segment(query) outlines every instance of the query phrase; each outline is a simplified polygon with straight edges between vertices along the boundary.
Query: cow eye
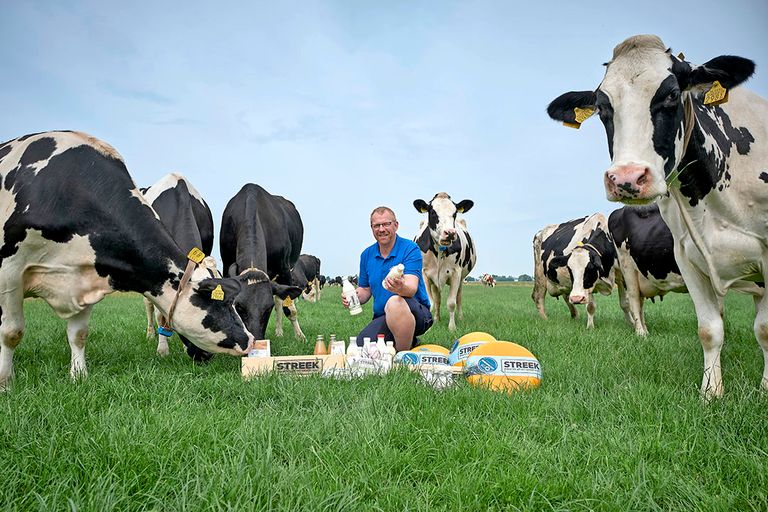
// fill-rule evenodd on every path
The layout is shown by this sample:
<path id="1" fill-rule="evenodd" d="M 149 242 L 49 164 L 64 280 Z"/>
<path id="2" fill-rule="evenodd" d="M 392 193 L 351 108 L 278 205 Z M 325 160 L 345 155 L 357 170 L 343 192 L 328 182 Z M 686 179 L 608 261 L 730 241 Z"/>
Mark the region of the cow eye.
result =
<path id="1" fill-rule="evenodd" d="M 663 103 L 663 107 L 675 107 L 679 104 L 680 94 L 678 91 L 672 91 L 664 98 Z"/>

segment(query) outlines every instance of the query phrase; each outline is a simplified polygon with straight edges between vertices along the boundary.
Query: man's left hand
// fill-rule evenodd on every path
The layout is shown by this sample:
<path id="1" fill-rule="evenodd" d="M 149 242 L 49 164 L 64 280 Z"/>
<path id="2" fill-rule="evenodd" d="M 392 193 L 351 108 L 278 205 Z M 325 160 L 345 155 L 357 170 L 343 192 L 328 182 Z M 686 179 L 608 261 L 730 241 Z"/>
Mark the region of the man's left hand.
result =
<path id="1" fill-rule="evenodd" d="M 383 283 L 385 288 L 389 291 L 395 294 L 400 295 L 405 291 L 404 287 L 405 287 L 404 277 L 403 276 L 395 278 L 386 278 Z"/>

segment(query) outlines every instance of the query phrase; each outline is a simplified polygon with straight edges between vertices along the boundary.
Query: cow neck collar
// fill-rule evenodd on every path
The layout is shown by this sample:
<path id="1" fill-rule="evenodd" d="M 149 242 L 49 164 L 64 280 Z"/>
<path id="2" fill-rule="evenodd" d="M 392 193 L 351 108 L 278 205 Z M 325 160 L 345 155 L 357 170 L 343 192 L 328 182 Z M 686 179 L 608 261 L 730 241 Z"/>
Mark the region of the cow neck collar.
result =
<path id="1" fill-rule="evenodd" d="M 169 336 L 173 334 L 173 329 L 171 328 L 173 315 L 180 295 L 190 280 L 193 272 L 199 263 L 188 256 L 187 264 L 177 289 L 176 293 L 169 309 L 165 324 L 158 327 L 158 332 L 166 336 Z"/>
<path id="2" fill-rule="evenodd" d="M 600 251 L 593 245 L 589 243 L 584 243 L 576 247 L 582 247 L 586 249 L 590 249 L 594 250 L 597 254 L 598 256 L 602 258 L 602 255 Z"/>

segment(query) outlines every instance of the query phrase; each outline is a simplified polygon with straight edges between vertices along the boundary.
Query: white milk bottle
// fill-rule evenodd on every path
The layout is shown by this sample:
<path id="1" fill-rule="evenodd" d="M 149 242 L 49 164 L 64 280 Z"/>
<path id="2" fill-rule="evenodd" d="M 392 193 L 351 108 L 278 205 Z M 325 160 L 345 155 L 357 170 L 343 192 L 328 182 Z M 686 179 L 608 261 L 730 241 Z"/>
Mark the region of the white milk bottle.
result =
<path id="1" fill-rule="evenodd" d="M 349 281 L 346 276 L 342 278 L 342 291 L 348 302 L 349 307 L 349 311 L 351 315 L 356 315 L 362 312 L 362 310 L 360 302 L 354 287 Z"/>
<path id="2" fill-rule="evenodd" d="M 390 278 L 394 279 L 402 277 L 404 274 L 404 264 L 401 263 L 391 267 L 386 277 L 382 282 L 382 286 L 386 289 L 387 288 L 385 284 L 386 279 Z"/>

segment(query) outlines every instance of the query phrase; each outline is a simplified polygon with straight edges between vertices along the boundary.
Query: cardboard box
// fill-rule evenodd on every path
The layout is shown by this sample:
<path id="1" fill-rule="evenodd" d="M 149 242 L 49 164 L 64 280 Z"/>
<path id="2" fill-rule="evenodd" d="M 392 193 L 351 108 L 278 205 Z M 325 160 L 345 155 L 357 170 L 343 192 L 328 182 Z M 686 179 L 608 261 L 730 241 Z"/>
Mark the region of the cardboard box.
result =
<path id="1" fill-rule="evenodd" d="M 322 373 L 324 369 L 335 368 L 345 368 L 345 355 L 305 355 L 303 356 L 255 357 L 243 357 L 241 360 L 241 371 L 244 378 L 249 378 L 263 374 L 273 372 L 296 375 L 305 375 L 318 374 Z"/>

